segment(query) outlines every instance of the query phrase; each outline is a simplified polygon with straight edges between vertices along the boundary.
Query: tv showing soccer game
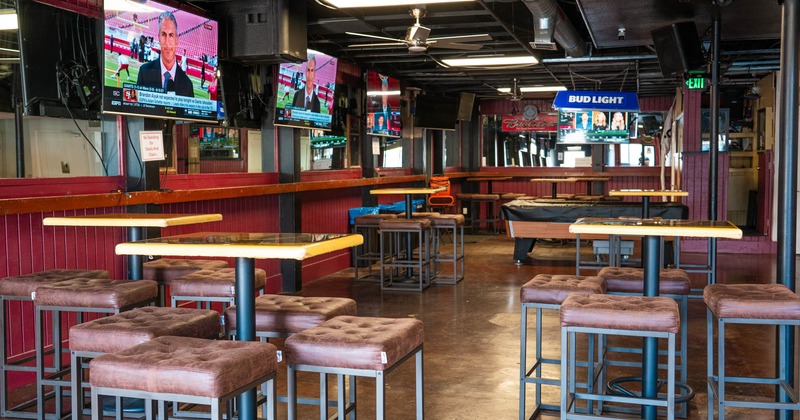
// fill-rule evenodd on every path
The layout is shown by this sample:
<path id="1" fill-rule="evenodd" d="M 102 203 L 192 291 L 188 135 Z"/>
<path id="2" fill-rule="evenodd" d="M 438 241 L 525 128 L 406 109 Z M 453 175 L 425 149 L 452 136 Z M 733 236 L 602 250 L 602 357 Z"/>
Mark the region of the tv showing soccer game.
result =
<path id="1" fill-rule="evenodd" d="M 307 61 L 300 63 L 283 63 L 279 65 L 278 86 L 276 97 L 275 124 L 280 125 L 312 129 L 330 130 L 332 121 L 333 101 L 336 79 L 337 59 L 317 51 L 307 50 Z"/>
<path id="2" fill-rule="evenodd" d="M 636 112 L 583 109 L 584 110 L 558 110 L 558 142 L 574 144 L 597 143 L 607 143 L 616 144 L 629 143 L 631 135 L 635 136 Z"/>
<path id="3" fill-rule="evenodd" d="M 366 108 L 367 116 L 367 132 L 372 136 L 399 137 L 402 135 L 402 130 L 400 110 L 400 85 L 399 80 L 371 71 L 367 71 L 367 104 Z"/>
<path id="4" fill-rule="evenodd" d="M 185 120 L 216 121 L 220 118 L 221 110 L 217 77 L 218 55 L 218 22 L 206 17 L 149 0 L 137 1 L 115 0 L 105 2 L 105 15 L 103 95 L 103 113 L 110 113 Z"/>

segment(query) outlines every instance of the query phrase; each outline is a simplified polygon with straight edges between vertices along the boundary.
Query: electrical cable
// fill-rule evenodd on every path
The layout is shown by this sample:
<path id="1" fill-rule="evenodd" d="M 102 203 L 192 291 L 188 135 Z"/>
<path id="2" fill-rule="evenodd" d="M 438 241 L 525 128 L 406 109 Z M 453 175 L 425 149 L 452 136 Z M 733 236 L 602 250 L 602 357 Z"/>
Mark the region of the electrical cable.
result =
<path id="1" fill-rule="evenodd" d="M 134 154 L 138 163 L 139 163 L 140 171 L 137 182 L 132 188 L 127 188 L 136 191 L 139 186 L 140 185 L 144 175 L 144 165 L 132 141 L 129 129 L 129 124 L 127 118 L 124 118 L 124 123 L 126 134 L 128 144 L 129 142 L 130 148 Z"/>

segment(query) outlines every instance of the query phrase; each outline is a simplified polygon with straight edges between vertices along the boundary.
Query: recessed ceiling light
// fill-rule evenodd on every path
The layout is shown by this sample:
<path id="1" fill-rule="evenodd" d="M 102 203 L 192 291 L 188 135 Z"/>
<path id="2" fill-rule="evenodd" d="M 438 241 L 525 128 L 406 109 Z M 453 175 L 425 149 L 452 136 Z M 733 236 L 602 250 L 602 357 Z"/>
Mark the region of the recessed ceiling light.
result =
<path id="1" fill-rule="evenodd" d="M 392 91 L 388 91 L 378 90 L 376 91 L 367 91 L 367 95 L 370 96 L 398 96 L 402 93 L 398 90 Z"/>
<path id="2" fill-rule="evenodd" d="M 540 63 L 536 57 L 529 55 L 524 56 L 490 56 L 474 57 L 451 59 L 442 59 L 442 62 L 448 66 L 457 67 L 472 67 L 495 66 L 519 66 L 534 65 Z"/>
<path id="3" fill-rule="evenodd" d="M 394 6 L 417 5 L 421 3 L 428 4 L 446 3 L 465 2 L 471 2 L 475 0 L 423 0 L 425 1 L 417 0 L 374 0 L 325 0 L 325 2 L 337 8 L 375 7 Z"/>
<path id="4" fill-rule="evenodd" d="M 565 86 L 523 86 L 519 88 L 520 92 L 524 93 L 539 92 L 551 92 L 562 91 L 567 90 Z M 511 87 L 506 87 L 504 88 L 498 88 L 498 91 L 502 93 L 511 93 Z"/>

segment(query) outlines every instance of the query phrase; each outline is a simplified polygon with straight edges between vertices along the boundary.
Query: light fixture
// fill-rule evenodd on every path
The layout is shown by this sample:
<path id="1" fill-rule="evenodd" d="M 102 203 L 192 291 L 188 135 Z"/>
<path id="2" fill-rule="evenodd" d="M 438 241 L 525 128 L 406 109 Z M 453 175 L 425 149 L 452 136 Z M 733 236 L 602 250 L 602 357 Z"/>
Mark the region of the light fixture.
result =
<path id="1" fill-rule="evenodd" d="M 531 55 L 526 55 L 522 56 L 479 56 L 464 58 L 442 59 L 442 62 L 448 66 L 455 67 L 476 67 L 499 66 L 525 66 L 538 64 L 539 60 L 535 57 Z"/>
<path id="2" fill-rule="evenodd" d="M 367 96 L 398 96 L 402 93 L 398 90 L 390 91 L 377 90 L 375 91 L 367 91 Z"/>
<path id="3" fill-rule="evenodd" d="M 18 29 L 18 22 L 17 15 L 14 9 L 2 9 L 0 12 L 0 30 L 14 30 Z"/>
<path id="4" fill-rule="evenodd" d="M 163 10 L 158 9 L 140 2 L 128 0 L 104 0 L 103 6 L 106 11 L 135 12 L 146 13 L 161 13 Z"/>
<path id="5" fill-rule="evenodd" d="M 422 1 L 418 0 L 378 0 L 380 1 L 372 0 L 325 0 L 325 2 L 336 8 L 348 8 L 373 7 L 419 5 Z M 473 0 L 426 0 L 421 3 L 427 4 L 448 3 L 475 1 Z"/>
<path id="6" fill-rule="evenodd" d="M 523 86 L 519 88 L 521 93 L 542 92 L 554 92 L 567 90 L 565 86 Z M 497 90 L 502 93 L 511 93 L 511 87 L 505 87 L 503 88 L 498 88 Z"/>

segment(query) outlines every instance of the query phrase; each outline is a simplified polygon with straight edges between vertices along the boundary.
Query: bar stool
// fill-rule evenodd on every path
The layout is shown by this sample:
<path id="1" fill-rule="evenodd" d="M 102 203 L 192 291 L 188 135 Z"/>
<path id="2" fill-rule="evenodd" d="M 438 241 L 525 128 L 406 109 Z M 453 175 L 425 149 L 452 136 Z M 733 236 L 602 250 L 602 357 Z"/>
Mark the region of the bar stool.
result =
<path id="1" fill-rule="evenodd" d="M 680 376 L 677 383 L 682 392 L 675 397 L 679 404 L 678 417 L 685 418 L 688 412 L 688 402 L 694 395 L 693 391 L 687 386 L 688 368 L 688 297 L 691 291 L 691 284 L 687 273 L 680 269 L 661 269 L 659 273 L 659 295 L 674 299 L 678 304 L 681 319 L 679 348 L 676 352 L 676 356 L 680 359 L 679 367 Z M 606 283 L 606 293 L 613 295 L 642 296 L 644 292 L 644 269 L 632 267 L 605 267 L 598 272 L 598 276 L 602 277 Z M 618 347 L 608 346 L 607 353 L 616 352 L 627 354 L 641 354 L 641 348 Z M 613 366 L 642 367 L 640 362 L 607 359 L 605 364 Z M 660 350 L 659 355 L 666 355 L 666 350 Z"/>
<path id="2" fill-rule="evenodd" d="M 6 321 L 7 301 L 32 302 L 32 294 L 42 285 L 54 284 L 58 282 L 78 277 L 89 278 L 109 278 L 108 270 L 67 270 L 55 269 L 29 274 L 0 279 L 0 335 L 3 339 L 3 343 L 0 347 L 0 358 L 2 374 L 0 385 L 0 416 L 5 417 L 30 418 L 36 418 L 36 412 L 22 411 L 35 404 L 35 400 L 26 401 L 13 407 L 10 406 L 8 372 L 36 372 L 37 367 L 24 364 L 36 358 L 29 356 L 10 363 L 6 346 L 10 341 L 6 334 Z M 53 354 L 53 363 L 51 367 L 44 366 L 46 374 L 63 370 L 61 339 L 60 317 L 54 313 L 52 333 L 53 350 L 45 352 L 45 354 Z M 26 311 L 34 309 L 32 305 L 21 305 Z"/>
<path id="3" fill-rule="evenodd" d="M 442 214 L 437 217 L 429 219 L 431 223 L 431 229 L 433 233 L 433 257 L 434 267 L 432 281 L 436 284 L 446 284 L 455 285 L 464 278 L 465 272 L 464 249 L 464 233 L 465 217 L 462 215 L 448 214 Z M 452 276 L 440 274 L 440 265 L 443 263 L 452 264 Z M 451 235 L 452 248 L 445 252 L 443 237 L 447 234 Z"/>
<path id="4" fill-rule="evenodd" d="M 560 313 L 561 329 L 561 379 L 561 419 L 601 417 L 575 413 L 575 401 L 582 399 L 593 401 L 655 406 L 666 408 L 668 420 L 673 420 L 675 416 L 675 337 L 680 327 L 680 317 L 677 304 L 673 299 L 665 297 L 619 296 L 595 294 L 573 293 L 562 302 Z M 600 386 L 596 393 L 588 389 L 586 393 L 576 392 L 575 372 L 576 364 L 576 333 L 598 334 L 602 336 L 598 350 L 600 355 L 604 354 L 604 343 L 606 335 L 664 338 L 668 340 L 666 399 L 653 399 L 633 396 L 604 395 L 605 366 L 602 365 L 599 377 Z"/>
<path id="5" fill-rule="evenodd" d="M 301 371 L 336 374 L 339 378 L 338 399 L 338 419 L 344 419 L 347 412 L 356 412 L 355 394 L 349 407 L 345 405 L 343 375 L 370 377 L 376 378 L 376 419 L 381 420 L 385 419 L 385 376 L 412 356 L 416 356 L 416 418 L 420 420 L 424 418 L 423 393 L 423 348 L 424 334 L 422 321 L 409 318 L 396 319 L 367 317 L 339 316 L 325 322 L 316 327 L 297 333 L 286 339 L 285 350 L 287 365 L 289 400 L 289 420 L 297 419 L 296 396 L 296 372 Z M 324 403 L 325 399 L 320 397 L 320 418 L 327 418 L 327 408 Z M 356 382 L 352 382 L 351 392 Z"/>
<path id="6" fill-rule="evenodd" d="M 183 259 L 161 258 L 156 260 L 145 262 L 143 265 L 143 278 L 157 281 L 159 286 L 159 306 L 166 306 L 166 287 L 169 286 L 174 279 L 205 269 L 219 269 L 228 267 L 228 262 L 221 260 Z"/>
<path id="7" fill-rule="evenodd" d="M 724 419 L 726 407 L 741 407 L 763 409 L 800 411 L 800 404 L 794 384 L 786 380 L 790 375 L 786 368 L 788 360 L 795 355 L 786 354 L 787 327 L 792 327 L 796 334 L 800 322 L 800 297 L 785 286 L 777 284 L 713 284 L 705 287 L 703 297 L 707 307 L 707 351 L 708 419 L 714 418 L 715 399 L 718 419 Z M 780 369 L 780 377 L 753 377 L 731 376 L 726 373 L 725 335 L 727 324 L 773 325 L 778 327 L 778 353 L 776 362 Z M 728 383 L 751 385 L 771 385 L 780 390 L 780 402 L 737 399 L 728 398 L 726 387 Z M 717 342 L 715 373 L 714 326 L 716 318 Z"/>
<path id="8" fill-rule="evenodd" d="M 480 229 L 480 223 L 487 223 L 487 230 L 491 224 L 490 233 L 498 233 L 497 224 L 499 220 L 498 204 L 501 197 L 497 194 L 470 194 L 462 193 L 456 195 L 462 203 L 469 204 L 468 214 L 469 218 L 466 223 L 473 234 Z M 486 215 L 481 219 L 480 212 L 481 204 L 486 204 Z"/>
<path id="9" fill-rule="evenodd" d="M 354 300 L 347 298 L 325 297 L 307 297 L 299 296 L 266 294 L 256 298 L 255 309 L 255 335 L 263 341 L 267 341 L 271 338 L 285 338 L 302 331 L 315 327 L 332 318 L 343 315 L 356 316 L 357 312 L 357 306 Z M 224 318 L 228 337 L 234 339 L 237 326 L 236 305 L 225 309 Z M 327 378 L 325 374 L 320 374 L 320 389 L 327 390 Z M 303 404 L 319 404 L 319 399 L 303 399 L 297 401 Z M 354 400 L 355 386 L 351 380 L 350 400 Z M 280 396 L 276 398 L 280 402 L 288 401 L 286 396 Z M 328 399 L 326 394 L 319 397 L 324 401 Z M 278 350 L 278 359 L 282 359 L 282 353 Z M 337 405 L 334 401 L 328 405 Z"/>
<path id="10" fill-rule="evenodd" d="M 559 410 L 558 404 L 543 404 L 541 396 L 542 385 L 560 386 L 561 382 L 559 378 L 543 378 L 542 373 L 542 365 L 546 364 L 559 366 L 562 359 L 548 359 L 542 357 L 542 313 L 543 309 L 559 310 L 562 303 L 570 293 L 577 292 L 603 294 L 606 288 L 605 281 L 600 277 L 595 276 L 589 277 L 570 275 L 557 275 L 539 274 L 522 286 L 520 290 L 521 316 L 520 355 L 520 376 L 519 419 L 535 418 L 541 410 Z M 536 318 L 535 331 L 535 359 L 533 365 L 529 366 L 527 360 L 527 322 L 529 309 L 535 309 Z M 525 416 L 526 408 L 527 384 L 535 384 L 534 411 L 530 417 Z M 590 339 L 590 349 L 586 364 L 588 375 L 586 386 L 591 386 L 593 374 L 593 341 Z"/>
<path id="11" fill-rule="evenodd" d="M 422 291 L 430 285 L 432 275 L 430 237 L 430 220 L 421 218 L 412 219 L 399 218 L 382 220 L 380 224 L 381 256 L 381 290 L 391 290 Z M 403 239 L 413 235 L 417 236 L 417 253 L 413 251 L 414 247 L 410 242 L 403 247 Z M 396 273 L 396 269 L 401 271 L 405 270 L 407 274 L 406 278 L 412 278 L 412 282 L 401 282 L 394 279 L 402 273 Z M 413 272 L 416 268 L 416 281 L 413 281 Z M 387 277 L 386 269 L 390 270 Z"/>
<path id="12" fill-rule="evenodd" d="M 362 245 L 355 247 L 354 251 L 355 281 L 367 281 L 380 282 L 380 276 L 373 273 L 373 265 L 380 260 L 379 229 L 380 220 L 393 219 L 399 217 L 394 214 L 371 214 L 359 216 L 354 219 L 354 233 L 360 233 L 364 237 L 364 241 Z M 359 269 L 362 263 L 365 263 L 367 268 L 367 274 L 363 276 L 359 276 Z"/>
<path id="13" fill-rule="evenodd" d="M 101 411 L 100 400 L 101 395 L 146 399 L 150 403 L 145 405 L 147 419 L 153 419 L 153 403 L 157 402 L 159 418 L 167 418 L 166 401 L 173 401 L 182 403 L 210 405 L 212 420 L 222 420 L 226 410 L 228 420 L 233 416 L 228 402 L 243 392 L 262 384 L 266 386 L 268 397 L 262 408 L 267 420 L 276 419 L 275 388 L 275 376 L 277 368 L 276 347 L 270 343 L 218 340 L 210 340 L 188 337 L 163 336 L 118 352 L 105 354 L 95 358 L 90 362 L 92 419 L 99 420 Z"/>
<path id="14" fill-rule="evenodd" d="M 55 395 L 55 413 L 57 418 L 61 418 L 63 413 L 62 403 L 63 387 L 69 386 L 70 382 L 62 379 L 65 372 L 55 372 L 51 375 L 46 376 L 44 366 L 44 327 L 42 322 L 45 312 L 51 312 L 53 317 L 59 317 L 61 312 L 115 314 L 138 307 L 154 304 L 158 297 L 157 282 L 149 280 L 123 280 L 75 278 L 40 287 L 33 293 L 33 302 L 36 308 L 35 315 L 35 325 L 37 397 L 37 416 L 41 419 L 45 418 L 45 387 L 52 387 Z"/>
<path id="15" fill-rule="evenodd" d="M 69 335 L 71 358 L 71 389 L 73 418 L 82 414 L 84 405 L 84 378 L 83 366 L 87 359 L 91 359 L 106 353 L 112 353 L 126 349 L 161 336 L 179 336 L 211 339 L 217 337 L 222 319 L 216 311 L 187 308 L 177 308 L 148 306 L 76 325 L 70 328 Z M 121 401 L 117 401 L 118 408 Z"/>
<path id="16" fill-rule="evenodd" d="M 223 302 L 223 309 L 235 303 L 235 268 L 224 268 L 222 269 L 200 270 L 172 280 L 170 285 L 171 307 L 177 307 L 179 301 L 196 301 L 199 308 L 203 302 L 208 310 L 213 302 Z M 265 288 L 266 280 L 266 272 L 262 269 L 255 269 L 254 290 L 262 294 Z"/>

